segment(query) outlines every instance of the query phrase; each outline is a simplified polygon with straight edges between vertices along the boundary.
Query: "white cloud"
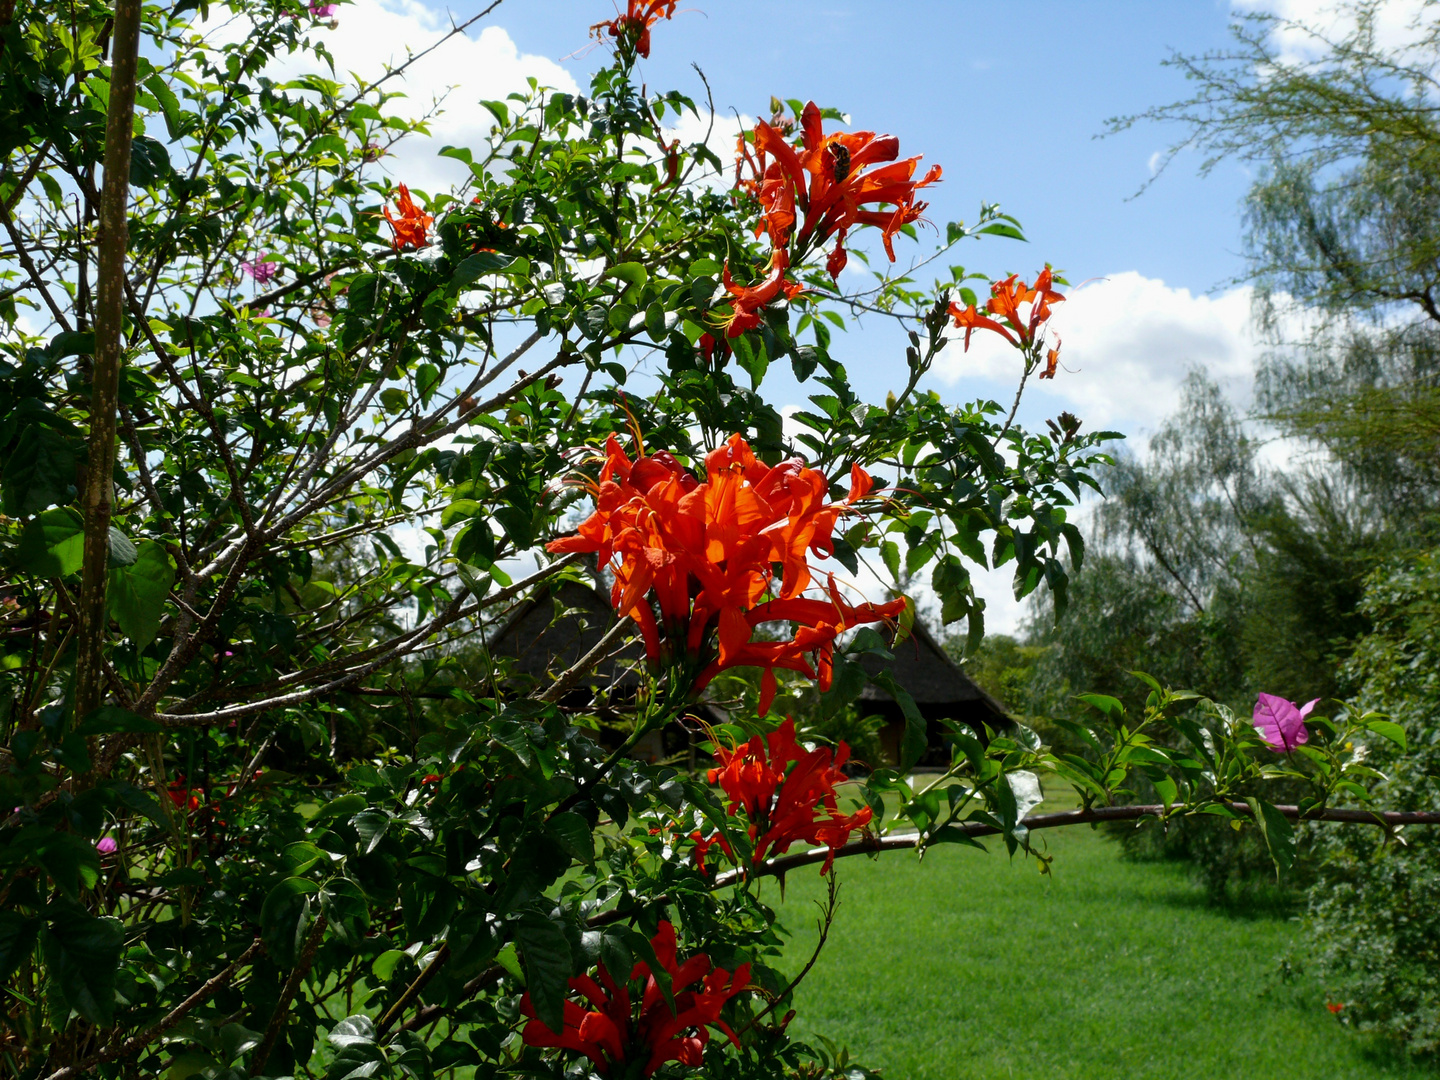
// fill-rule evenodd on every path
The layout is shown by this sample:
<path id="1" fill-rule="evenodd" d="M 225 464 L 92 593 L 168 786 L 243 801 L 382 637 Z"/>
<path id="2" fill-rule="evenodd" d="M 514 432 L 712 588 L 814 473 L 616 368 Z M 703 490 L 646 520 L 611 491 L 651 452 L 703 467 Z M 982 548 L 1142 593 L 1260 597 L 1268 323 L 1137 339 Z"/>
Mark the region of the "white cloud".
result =
<path id="1" fill-rule="evenodd" d="M 1327 41 L 1338 41 L 1355 30 L 1355 20 L 1333 0 L 1234 0 L 1236 12 L 1273 14 L 1293 25 L 1277 29 L 1273 42 L 1282 63 L 1292 64 L 1315 60 L 1330 50 Z M 1403 48 L 1414 43 L 1428 28 L 1423 20 L 1429 0 L 1384 0 L 1375 10 L 1375 44 L 1383 49 Z"/>
<path id="2" fill-rule="evenodd" d="M 385 85 L 386 90 L 401 90 L 407 97 L 390 102 L 388 107 L 404 117 L 416 118 L 428 112 L 436 98 L 444 98 L 443 113 L 429 124 L 431 135 L 406 138 L 379 166 L 399 180 L 432 193 L 464 180 L 469 171 L 462 163 L 434 156 L 445 145 L 481 148 L 494 121 L 480 100 L 503 100 L 511 91 L 527 91 L 527 78 L 534 77 L 541 86 L 574 93 L 580 89 L 571 74 L 557 62 L 542 56 L 521 53 L 504 28 L 491 25 L 473 34 L 457 35 Z M 337 75 L 371 80 L 437 41 L 450 30 L 450 16 L 417 0 L 357 0 L 340 8 L 333 31 L 318 25 L 315 31 L 335 59 Z M 288 59 L 276 74 L 287 77 L 310 72 L 329 74 L 314 56 L 300 55 Z"/>
<path id="3" fill-rule="evenodd" d="M 754 127 L 754 118 L 746 115 L 711 114 L 707 109 L 696 113 L 684 112 L 676 120 L 673 127 L 664 128 L 667 139 L 673 140 L 678 138 L 683 147 L 703 142 L 719 159 L 722 165 L 718 173 L 708 167 L 703 173 L 697 168 L 690 178 L 691 184 L 722 190 L 730 188 L 734 181 L 733 163 L 739 134 Z"/>
<path id="4" fill-rule="evenodd" d="M 1054 380 L 1031 380 L 1026 389 L 1027 408 L 1051 417 L 1066 409 L 1081 417 L 1087 430 L 1110 429 L 1127 433 L 1131 450 L 1142 451 L 1146 436 L 1177 408 L 1184 379 L 1193 369 L 1204 368 L 1242 410 L 1248 407 L 1260 345 L 1251 327 L 1251 289 L 1238 288 L 1213 296 L 1197 295 L 1130 270 L 1092 281 L 1071 291 L 1064 303 L 1056 305 L 1049 327 L 1062 338 L 1061 369 Z M 1012 382 L 1017 373 L 1016 352 L 995 333 L 976 330 L 968 354 L 955 339 L 937 360 L 935 374 L 946 384 L 983 377 Z M 976 590 L 987 602 L 987 631 L 1015 634 L 1026 614 L 1026 603 L 1013 599 L 1013 564 L 989 572 L 972 568 Z"/>
<path id="5" fill-rule="evenodd" d="M 1078 286 L 1055 310 L 1050 322 L 1051 335 L 1062 338 L 1061 369 L 1054 380 L 1033 380 L 1027 388 L 1027 400 L 1052 415 L 1063 409 L 1074 411 L 1091 430 L 1101 427 L 1136 433 L 1153 429 L 1178 403 L 1180 387 L 1190 370 L 1203 366 L 1241 405 L 1248 401 L 1253 371 L 1260 347 L 1250 327 L 1251 289 L 1242 287 L 1214 296 L 1197 295 L 1130 270 Z M 977 377 L 1012 380 L 1017 370 L 1015 350 L 993 332 L 975 330 L 968 354 L 955 339 L 938 358 L 934 373 L 946 384 Z"/>

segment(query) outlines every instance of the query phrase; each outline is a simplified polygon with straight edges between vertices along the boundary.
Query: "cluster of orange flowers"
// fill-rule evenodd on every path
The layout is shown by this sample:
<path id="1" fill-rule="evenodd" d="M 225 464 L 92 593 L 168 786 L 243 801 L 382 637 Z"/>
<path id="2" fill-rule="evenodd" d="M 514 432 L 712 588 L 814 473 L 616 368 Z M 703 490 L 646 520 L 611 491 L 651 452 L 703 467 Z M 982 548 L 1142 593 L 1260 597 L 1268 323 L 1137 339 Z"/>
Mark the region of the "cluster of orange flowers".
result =
<path id="1" fill-rule="evenodd" d="M 1032 287 L 1014 275 L 991 284 L 992 296 L 984 308 L 990 315 L 999 316 L 999 321 L 979 313 L 973 303 L 964 307 L 953 301 L 949 306 L 949 312 L 954 318 L 956 327 L 965 329 L 964 347 L 967 351 L 974 329 L 987 329 L 1001 334 L 1013 345 L 1028 353 L 1037 351 L 1044 340 L 1044 327 L 1052 312 L 1052 305 L 1064 301 L 1066 297 L 1053 290 L 1052 271 L 1047 266 L 1037 277 Z M 1046 367 L 1039 378 L 1053 378 L 1057 368 L 1061 340 L 1056 336 L 1054 348 L 1048 350 Z M 1031 305 L 1028 317 L 1021 315 L 1020 306 L 1027 303 Z"/>
<path id="2" fill-rule="evenodd" d="M 886 254 L 895 262 L 893 238 L 904 225 L 918 220 L 928 204 L 916 201 L 916 191 L 941 179 L 941 166 L 932 166 L 920 181 L 914 179 L 920 156 L 899 159 L 899 139 L 869 131 L 824 134 L 820 109 L 811 101 L 801 111 L 801 145 L 793 147 L 775 126 L 762 120 L 755 125 L 753 151 L 743 135 L 737 145 L 737 185 L 755 197 L 762 207 L 762 221 L 756 232 L 768 232 L 775 247 L 784 247 L 793 240 L 799 251 L 821 246 L 832 236 L 837 240 L 826 267 L 834 279 L 848 261 L 844 245 L 848 230 L 859 224 L 880 227 Z"/>
<path id="3" fill-rule="evenodd" d="M 659 21 L 673 16 L 678 0 L 628 0 L 626 12 L 617 15 L 614 19 L 598 23 L 591 27 L 592 34 L 598 39 L 607 34 L 623 45 L 632 42 L 636 54 L 644 59 L 650 56 L 650 30 Z"/>
<path id="4" fill-rule="evenodd" d="M 638 623 L 653 665 L 679 669 L 697 694 L 722 670 L 742 665 L 763 668 L 759 712 L 767 713 L 777 691 L 775 668 L 793 670 L 818 679 L 822 690 L 830 687 L 833 643 L 848 627 L 897 618 L 906 608 L 904 598 L 881 604 L 844 602 L 830 574 L 825 599 L 802 596 L 813 579 L 807 554 L 833 555 L 832 532 L 841 515 L 872 490 L 872 479 L 857 465 L 851 469 L 849 497 L 842 503 L 828 502 L 829 480 L 795 458 L 771 467 L 760 462 L 738 433 L 706 456 L 706 480 L 701 482 L 665 451 L 632 461 L 612 435 L 594 494 L 597 508 L 574 535 L 551 542 L 548 551 L 594 553 L 615 572 L 612 600 L 617 613 Z M 789 641 L 753 641 L 760 624 L 786 621 L 799 624 Z"/>
<path id="5" fill-rule="evenodd" d="M 398 185 L 395 214 L 388 206 L 381 208 L 394 233 L 392 244 L 396 252 L 407 248 L 420 249 L 428 245 L 427 229 L 433 222 L 433 216 L 423 211 L 412 199 L 406 185 L 402 183 Z"/>
<path id="6" fill-rule="evenodd" d="M 723 322 L 726 336 L 732 338 L 761 324 L 760 310 L 781 296 L 791 300 L 803 287 L 785 278 L 788 270 L 833 237 L 835 244 L 825 263 L 833 280 L 849 261 L 845 243 L 849 230 L 862 224 L 880 227 L 886 254 L 894 262 L 893 238 L 904 225 L 920 220 L 927 204 L 916 200 L 916 191 L 941 179 L 941 168 L 935 165 L 919 180 L 914 179 L 919 157 L 900 159 L 898 138 L 869 131 L 825 133 L 820 109 L 811 101 L 801 110 L 799 144 L 787 141 L 780 118 L 758 122 L 752 136 L 741 135 L 737 141 L 736 185 L 756 199 L 762 209 L 756 235 L 768 234 L 773 248 L 767 277 L 755 286 L 737 286 L 725 266 L 724 281 L 732 311 Z"/>
<path id="7" fill-rule="evenodd" d="M 709 782 L 720 786 L 729 799 L 728 813 L 743 812 L 748 822 L 748 834 L 754 843 L 753 863 L 759 864 L 770 854 L 784 854 L 795 841 L 824 846 L 830 849 L 821 874 L 830 871 L 836 850 L 848 842 L 851 833 L 866 826 L 872 819 L 872 810 L 867 806 L 848 816 L 838 813 L 834 786 L 846 780 L 841 768 L 849 758 L 849 747 L 842 741 L 834 753 L 822 746 L 808 751 L 797 742 L 793 718 L 764 738 L 755 735 L 742 747 L 714 751 L 720 766 L 708 771 Z M 708 849 L 717 845 L 733 858 L 733 851 L 720 832 L 706 838 L 698 831 L 692 834 L 696 859 L 703 870 Z M 822 808 L 827 816 L 816 818 Z"/>
<path id="8" fill-rule="evenodd" d="M 678 963 L 676 934 L 671 923 L 663 920 L 650 943 L 661 966 L 669 976 L 674 1008 L 666 1001 L 648 964 L 638 961 L 624 981 L 617 981 L 602 962 L 597 969 L 597 977 L 586 975 L 569 979 L 569 984 L 592 1008 L 567 1000 L 563 1007 L 563 1029 L 555 1033 L 537 1017 L 528 991 L 522 998 L 521 1013 L 530 1018 L 521 1035 L 528 1046 L 564 1048 L 586 1055 L 603 1076 L 615 1068 L 624 1069 L 624 1075 L 648 1077 L 671 1060 L 693 1068 L 700 1066 L 712 1025 L 739 1047 L 735 1033 L 720 1017 L 729 999 L 750 989 L 750 965 L 742 964 L 732 973 L 711 965 L 709 957 L 700 953 Z M 630 984 L 643 981 L 638 1010 L 632 1000 Z"/>

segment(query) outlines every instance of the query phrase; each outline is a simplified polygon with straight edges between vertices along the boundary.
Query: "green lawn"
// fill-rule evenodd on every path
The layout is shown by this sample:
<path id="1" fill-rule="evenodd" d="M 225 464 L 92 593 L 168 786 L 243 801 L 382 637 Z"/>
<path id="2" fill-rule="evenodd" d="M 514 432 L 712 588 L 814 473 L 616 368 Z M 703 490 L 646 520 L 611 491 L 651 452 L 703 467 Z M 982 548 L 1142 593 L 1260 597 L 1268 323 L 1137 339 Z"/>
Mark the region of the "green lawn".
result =
<path id="1" fill-rule="evenodd" d="M 1440 1076 L 1440 1072 L 1409 1065 L 1335 1020 L 1325 1007 L 1324 989 L 1301 977 L 1286 985 L 1279 977 L 1279 959 L 1299 940 L 1297 923 L 1274 917 L 1241 918 L 1208 908 L 1181 866 L 1122 863 L 1117 845 L 1081 826 L 1045 834 L 1055 859 L 1053 880 L 1040 877 L 1032 863 L 1008 860 L 999 844 L 989 854 L 951 847 L 934 850 L 920 866 L 910 854 L 838 862 L 840 905 L 827 949 L 798 993 L 798 1035 L 827 1034 L 891 1080 L 992 1080 L 1014 1077 L 1030 1080 L 1340 1080 Z M 794 932 L 786 957 L 789 969 L 797 972 L 815 946 L 814 901 L 825 894 L 816 870 L 808 868 L 790 877 L 782 910 L 785 927 Z"/>

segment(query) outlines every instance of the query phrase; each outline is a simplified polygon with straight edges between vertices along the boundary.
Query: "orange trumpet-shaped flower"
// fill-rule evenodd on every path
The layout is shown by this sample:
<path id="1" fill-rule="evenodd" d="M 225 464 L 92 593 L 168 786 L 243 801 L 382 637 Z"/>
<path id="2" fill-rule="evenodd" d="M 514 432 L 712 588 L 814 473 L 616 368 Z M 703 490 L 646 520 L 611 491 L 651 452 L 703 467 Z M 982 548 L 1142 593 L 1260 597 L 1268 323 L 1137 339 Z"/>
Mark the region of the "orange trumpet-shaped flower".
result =
<path id="1" fill-rule="evenodd" d="M 417 249 L 427 246 L 428 242 L 426 232 L 433 220 L 433 216 L 421 210 L 411 197 L 406 184 L 400 183 L 396 200 L 396 211 L 393 215 L 389 207 L 383 207 L 382 212 L 394 231 L 393 246 L 396 251 L 412 248 Z"/>
<path id="2" fill-rule="evenodd" d="M 731 298 L 732 313 L 724 322 L 726 337 L 733 338 L 750 329 L 758 328 L 762 322 L 759 311 L 783 294 L 789 300 L 803 291 L 803 286 L 786 278 L 785 274 L 790 264 L 785 248 L 776 248 L 772 253 L 770 274 L 756 286 L 739 286 L 734 283 L 727 263 L 723 269 L 722 281 Z"/>
<path id="3" fill-rule="evenodd" d="M 635 53 L 644 59 L 650 56 L 650 30 L 661 19 L 671 19 L 679 0 L 628 0 L 627 11 L 614 19 L 598 23 L 591 27 L 592 34 L 599 39 L 606 34 L 623 44 L 633 40 Z"/>
<path id="4" fill-rule="evenodd" d="M 756 232 L 769 231 L 774 245 L 783 247 L 792 237 L 801 249 L 821 246 L 833 235 L 837 244 L 827 260 L 827 269 L 835 278 L 846 263 L 845 238 L 850 227 L 868 224 L 880 228 L 886 253 L 894 262 L 893 236 L 905 225 L 919 220 L 927 204 L 915 200 L 916 191 L 941 179 L 941 168 L 935 165 L 919 180 L 913 179 L 920 156 L 899 160 L 899 139 L 869 131 L 825 134 L 820 111 L 812 101 L 805 106 L 801 118 L 802 145 L 793 147 L 776 127 L 762 120 L 757 123 L 753 136 L 753 149 L 742 134 L 738 144 L 737 185 L 755 196 L 762 208 L 762 221 Z"/>
<path id="5" fill-rule="evenodd" d="M 987 329 L 1001 334 L 1013 345 L 1023 350 L 1031 350 L 1042 339 L 1044 325 L 1053 313 L 1052 306 L 1067 299 L 1054 290 L 1051 270 L 1047 266 L 1037 277 L 1032 287 L 1014 275 L 991 284 L 992 295 L 985 307 L 985 311 L 999 319 L 980 314 L 973 304 L 963 307 L 957 302 L 949 304 L 949 312 L 954 318 L 956 327 L 965 329 L 964 347 L 967 351 L 974 329 Z M 1060 341 L 1057 336 L 1055 348 L 1048 351 L 1046 370 L 1041 373 L 1041 378 L 1053 378 L 1058 362 Z M 1028 317 L 1022 314 L 1020 307 L 1028 302 L 1031 306 Z"/>
<path id="6" fill-rule="evenodd" d="M 608 1075 L 613 1068 L 643 1061 L 641 1076 L 649 1077 L 669 1060 L 698 1068 L 713 1026 L 739 1047 L 735 1032 L 719 1017 L 728 1000 L 750 989 L 750 965 L 742 964 L 733 973 L 713 967 L 707 954 L 697 954 L 679 963 L 675 930 L 670 922 L 662 920 L 651 944 L 660 965 L 670 977 L 674 1011 L 666 1001 L 647 962 L 637 962 L 624 982 L 618 982 L 602 963 L 595 973 L 569 979 L 570 989 L 580 994 L 593 1008 L 566 1000 L 563 1009 L 563 1031 L 556 1033 L 538 1019 L 528 991 L 522 998 L 521 1013 L 530 1018 L 522 1033 L 522 1042 L 534 1047 L 560 1047 L 586 1055 L 600 1073 Z M 632 998 L 631 984 L 642 983 L 638 1008 Z"/>
<path id="7" fill-rule="evenodd" d="M 830 685 L 834 639 L 857 624 L 895 619 L 906 609 L 903 598 L 883 604 L 847 604 L 829 579 L 828 600 L 801 596 L 813 581 L 809 555 L 833 555 L 832 533 L 839 518 L 872 489 L 872 480 L 858 464 L 851 469 L 851 493 L 844 503 L 828 502 L 829 481 L 794 458 L 771 467 L 757 460 L 745 439 L 737 434 L 706 456 L 706 481 L 700 482 L 666 452 L 632 460 L 611 437 L 595 489 L 596 510 L 573 535 L 551 542 L 550 552 L 592 552 L 613 570 L 612 602 L 618 615 L 636 621 L 653 665 L 676 669 L 688 693 L 699 693 L 720 671 L 740 665 L 763 668 L 759 712 L 767 712 L 777 692 L 776 667 L 817 677 L 823 690 Z M 766 622 L 798 624 L 789 641 L 754 641 L 755 630 Z"/>
<path id="8" fill-rule="evenodd" d="M 729 799 L 728 813 L 744 815 L 755 847 L 752 859 L 757 865 L 770 854 L 783 854 L 795 842 L 824 845 L 831 849 L 821 873 L 827 873 L 833 863 L 834 851 L 845 844 L 852 832 L 869 824 L 873 814 L 867 806 L 848 816 L 838 812 L 834 787 L 846 779 L 841 769 L 849 757 L 849 747 L 842 741 L 834 753 L 822 746 L 808 751 L 796 742 L 794 720 L 789 718 L 767 737 L 754 736 L 742 747 L 715 750 L 719 767 L 709 770 L 708 781 L 721 787 Z M 717 836 L 697 842 L 696 853 L 703 869 L 704 853 L 723 838 Z"/>

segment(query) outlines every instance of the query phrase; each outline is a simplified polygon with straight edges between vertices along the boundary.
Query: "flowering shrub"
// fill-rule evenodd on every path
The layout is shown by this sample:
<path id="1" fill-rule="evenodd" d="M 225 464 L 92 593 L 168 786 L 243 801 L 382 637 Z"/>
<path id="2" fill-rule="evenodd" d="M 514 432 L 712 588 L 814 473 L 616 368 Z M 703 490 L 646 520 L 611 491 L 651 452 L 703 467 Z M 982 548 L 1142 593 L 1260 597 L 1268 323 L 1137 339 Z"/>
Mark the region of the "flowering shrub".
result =
<path id="1" fill-rule="evenodd" d="M 660 1076 L 863 1078 L 865 1070 L 789 1031 L 799 973 L 785 972 L 765 878 L 817 863 L 833 885 L 846 857 L 997 838 L 1047 866 L 1032 833 L 1061 824 L 1212 814 L 1253 825 L 1283 867 L 1300 816 L 1374 822 L 1356 740 L 1404 736 L 1374 715 L 1278 716 L 1283 755 L 1250 722 L 1155 684 L 1138 716 L 1096 694 L 1083 754 L 1054 753 L 1023 727 L 984 732 L 946 721 L 947 767 L 928 785 L 909 780 L 930 728 L 904 687 L 856 662 L 904 646 L 915 610 L 901 583 L 923 583 L 945 622 L 985 630 L 970 568 L 1011 565 L 1017 597 L 1047 588 L 1060 609 L 1085 548 L 1070 513 L 1114 433 L 1084 431 L 1073 416 L 1033 434 L 988 398 L 947 405 L 925 380 L 956 327 L 997 333 L 1016 348 L 1016 379 L 1058 372 L 1043 329 L 1063 281 L 997 279 L 982 316 L 959 264 L 929 289 L 900 260 L 938 178 L 884 134 L 824 130 L 835 112 L 797 101 L 747 134 L 735 189 L 718 189 L 731 164 L 666 125 L 707 114 L 682 92 L 651 93 L 635 74 L 678 6 L 635 0 L 593 29 L 612 50 L 582 96 L 535 87 L 484 105 L 496 123 L 483 145 L 445 149 L 470 175 L 456 190 L 424 192 L 383 176 L 422 124 L 392 115 L 388 78 L 344 84 L 326 62 L 332 5 L 293 0 L 141 5 L 22 0 L 0 12 L 0 88 L 12 278 L 0 299 L 0 726 L 0 868 L 0 1061 L 24 1077 L 233 1076 Z M 905 714 L 898 757 L 846 782 L 848 748 L 768 717 L 783 679 L 852 699 L 872 677 Z M 829 347 L 851 309 L 847 253 L 872 240 L 889 258 L 863 300 L 904 322 L 909 340 L 884 399 L 865 401 Z M 616 614 L 582 652 L 527 682 L 504 648 L 558 597 L 605 576 Z M 1073 784 L 1083 809 L 1027 819 L 1009 778 L 1020 770 Z M 639 761 L 639 741 L 663 729 L 695 731 L 702 711 L 711 719 L 708 762 Z M 942 225 L 937 261 L 976 237 L 1021 235 L 992 204 L 970 226 Z M 766 375 L 784 363 L 809 402 L 782 422 Z M 726 695 L 725 681 L 758 670 L 758 709 Z M 602 688 L 592 676 L 624 661 L 632 633 L 646 657 Z M 1305 794 L 1294 807 L 1260 797 L 1277 778 Z M 1138 775 L 1161 801 L 1135 804 Z"/>
<path id="2" fill-rule="evenodd" d="M 820 689 L 830 688 L 834 642 L 849 627 L 901 616 L 908 606 L 904 598 L 881 604 L 843 602 L 831 574 L 825 600 L 802 596 L 813 578 L 806 554 L 833 555 L 833 531 L 840 518 L 872 490 L 871 478 L 857 463 L 851 467 L 849 494 L 844 503 L 826 503 L 829 481 L 794 458 L 769 468 L 757 460 L 745 439 L 737 434 L 706 456 L 706 481 L 700 483 L 667 452 L 631 461 L 612 435 L 594 494 L 596 509 L 573 536 L 550 542 L 551 553 L 596 553 L 604 565 L 615 563 L 612 601 L 617 612 L 636 621 L 652 664 L 677 667 L 685 673 L 676 680 L 681 689 L 696 695 L 725 667 L 752 666 L 764 669 L 759 713 L 767 713 L 776 691 L 775 667 L 817 676 L 805 654 L 816 653 Z M 799 627 L 789 642 L 753 642 L 756 627 L 785 619 Z M 781 583 L 771 600 L 775 566 L 781 567 Z"/>
<path id="3" fill-rule="evenodd" d="M 667 980 L 665 992 L 648 962 L 637 960 L 626 981 L 618 984 L 601 961 L 595 977 L 585 975 L 570 979 L 569 986 L 595 1008 L 589 1011 L 569 999 L 564 1004 L 563 1029 L 558 1033 L 537 1017 L 529 993 L 522 998 L 521 1012 L 531 1018 L 523 1030 L 523 1041 L 529 1046 L 562 1048 L 586 1055 L 603 1075 L 628 1062 L 644 1063 L 640 1075 L 648 1077 L 667 1061 L 699 1067 L 713 1025 L 738 1048 L 740 1040 L 720 1016 L 730 998 L 749 990 L 749 965 L 742 965 L 733 973 L 712 966 L 709 957 L 699 953 L 678 964 L 676 934 L 671 923 L 663 920 L 649 944 L 656 968 Z M 638 982 L 642 985 L 638 1003 L 633 1003 L 629 985 Z"/>
<path id="4" fill-rule="evenodd" d="M 718 746 L 714 754 L 720 766 L 708 772 L 709 783 L 718 785 L 729 800 L 728 814 L 743 812 L 753 850 L 750 862 L 761 865 L 769 854 L 784 854 L 796 841 L 825 846 L 829 852 L 821 872 L 830 872 L 835 851 L 846 844 L 855 830 L 864 828 L 872 819 L 872 809 L 867 806 L 848 816 L 837 812 L 835 786 L 846 778 L 841 770 L 850 754 L 843 741 L 835 752 L 821 746 L 807 751 L 797 744 L 794 721 L 789 719 L 766 737 L 754 736 L 744 746 L 728 750 Z M 703 867 L 706 851 L 717 842 L 733 857 L 733 851 L 722 833 L 706 839 L 694 833 L 696 862 Z M 826 817 L 816 817 L 823 808 Z"/>

